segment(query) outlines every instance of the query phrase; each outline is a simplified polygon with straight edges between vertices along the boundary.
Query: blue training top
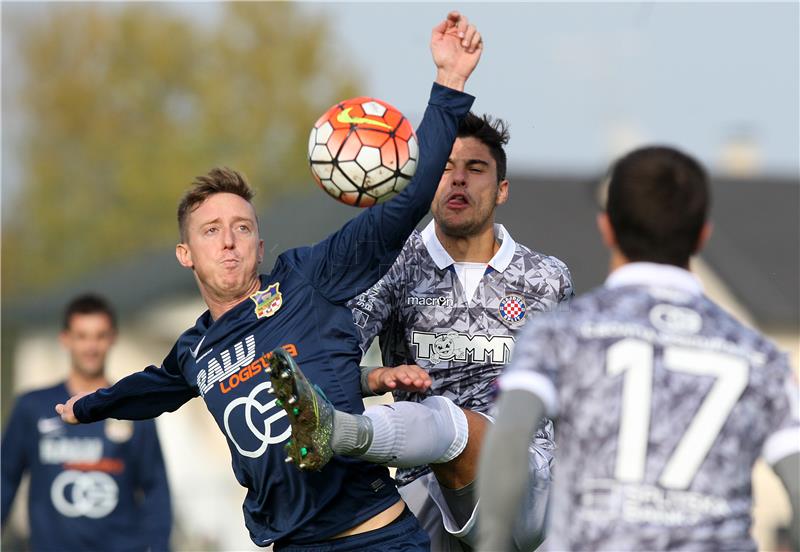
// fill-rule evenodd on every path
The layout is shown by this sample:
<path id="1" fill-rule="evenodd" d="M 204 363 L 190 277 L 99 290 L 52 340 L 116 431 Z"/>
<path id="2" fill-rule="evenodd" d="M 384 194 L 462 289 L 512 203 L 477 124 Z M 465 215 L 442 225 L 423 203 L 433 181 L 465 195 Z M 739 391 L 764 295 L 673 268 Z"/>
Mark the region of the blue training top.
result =
<path id="1" fill-rule="evenodd" d="M 24 471 L 31 473 L 28 506 L 31 548 L 35 551 L 78 552 L 88 550 L 102 550 L 112 552 L 161 552 L 168 550 L 172 516 L 166 474 L 154 421 L 135 422 L 115 420 L 84 425 L 68 425 L 53 410 L 54 404 L 64 402 L 70 397 L 66 386 L 61 383 L 56 386 L 26 393 L 17 400 L 2 440 L 2 519 L 5 523 Z"/>
<path id="2" fill-rule="evenodd" d="M 317 245 L 289 250 L 279 256 L 271 273 L 261 276 L 261 289 L 214 321 L 208 311 L 198 319 L 195 326 L 182 334 L 160 368 L 153 365 L 75 403 L 74 413 L 82 423 L 107 418 L 144 419 L 175 410 L 192 398 L 201 395 L 228 442 L 236 479 L 249 490 L 243 505 L 245 523 L 254 542 L 262 547 L 278 540 L 280 544 L 316 542 L 335 535 L 376 515 L 400 499 L 386 468 L 348 458 L 335 457 L 321 472 L 305 473 L 286 463 L 282 444 L 291 434 L 285 412 L 276 405 L 265 370 L 267 353 L 282 345 L 292 354 L 310 380 L 320 386 L 337 409 L 361 414 L 359 339 L 346 301 L 371 287 L 392 264 L 410 233 L 428 210 L 456 136 L 459 122 L 472 106 L 472 96 L 434 84 L 426 111 L 418 132 L 421 152 L 416 174 L 407 188 L 391 201 L 369 208 Z"/>

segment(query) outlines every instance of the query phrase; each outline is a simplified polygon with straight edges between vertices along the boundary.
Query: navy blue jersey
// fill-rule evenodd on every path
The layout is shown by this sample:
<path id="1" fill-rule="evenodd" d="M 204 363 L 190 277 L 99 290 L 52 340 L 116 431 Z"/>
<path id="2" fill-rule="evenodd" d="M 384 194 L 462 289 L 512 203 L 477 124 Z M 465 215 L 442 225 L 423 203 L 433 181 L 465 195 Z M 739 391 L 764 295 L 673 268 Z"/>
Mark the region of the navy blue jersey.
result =
<path id="1" fill-rule="evenodd" d="M 392 201 L 368 209 L 317 245 L 289 250 L 279 256 L 270 274 L 261 276 L 261 289 L 214 321 L 207 311 L 178 340 L 160 368 L 152 366 L 77 402 L 74 411 L 80 421 L 92 421 L 104 418 L 145 419 L 176 409 L 192 398 L 201 395 L 227 440 L 232 456 L 232 467 L 239 482 L 249 490 L 243 506 L 246 524 L 255 543 L 264 546 L 279 540 L 281 544 L 314 542 L 330 537 L 369 519 L 400 499 L 386 468 L 347 458 L 335 457 L 321 472 L 305 473 L 286 463 L 282 444 L 290 436 L 290 427 L 284 411 L 276 405 L 265 369 L 269 352 L 282 345 L 293 355 L 311 381 L 319 385 L 338 410 L 362 413 L 359 363 L 361 355 L 358 336 L 346 301 L 371 287 L 391 265 L 411 232 L 428 210 L 453 143 L 460 119 L 469 111 L 473 97 L 435 84 L 418 135 L 421 149 L 420 162 L 412 183 Z"/>
<path id="2" fill-rule="evenodd" d="M 37 551 L 162 551 L 168 549 L 171 524 L 170 498 L 164 465 L 154 423 L 150 421 L 135 422 L 115 420 L 75 426 L 64 423 L 54 412 L 52 405 L 65 402 L 69 397 L 66 386 L 62 383 L 53 387 L 27 393 L 18 399 L 2 439 L 2 519 L 5 523 L 23 473 L 27 470 L 30 474 L 29 514 L 32 550 Z"/>

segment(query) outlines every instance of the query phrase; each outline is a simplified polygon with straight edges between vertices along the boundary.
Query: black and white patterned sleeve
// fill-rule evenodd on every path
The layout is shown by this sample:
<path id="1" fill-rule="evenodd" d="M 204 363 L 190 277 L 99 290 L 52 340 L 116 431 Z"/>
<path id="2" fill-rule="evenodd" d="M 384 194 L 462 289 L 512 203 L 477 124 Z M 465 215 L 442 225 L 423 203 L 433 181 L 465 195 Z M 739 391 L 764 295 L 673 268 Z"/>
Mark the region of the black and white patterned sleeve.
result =
<path id="1" fill-rule="evenodd" d="M 354 323 L 359 334 L 359 343 L 362 353 L 366 353 L 375 337 L 379 336 L 387 327 L 392 317 L 396 315 L 395 310 L 400 302 L 404 278 L 404 272 L 411 250 L 411 244 L 410 239 L 403 248 L 392 266 L 381 279 L 376 282 L 371 288 L 352 299 L 348 304 L 352 311 Z"/>
<path id="2" fill-rule="evenodd" d="M 787 356 L 780 352 L 768 366 L 775 371 L 765 381 L 767 396 L 764 403 L 770 410 L 770 426 L 772 430 L 764 442 L 761 454 L 765 462 L 772 466 L 790 455 L 800 453 L 800 388 L 789 364 Z"/>
<path id="3" fill-rule="evenodd" d="M 574 296 L 574 287 L 570 270 L 564 262 L 557 258 L 553 257 L 556 267 L 560 274 L 561 286 L 559 290 L 558 299 L 559 305 L 566 305 L 571 301 Z"/>
<path id="4" fill-rule="evenodd" d="M 514 389 L 524 390 L 538 396 L 545 405 L 547 418 L 555 418 L 558 413 L 558 359 L 556 338 L 553 331 L 553 314 L 543 314 L 532 320 L 524 327 L 517 341 L 512 361 L 508 368 L 498 380 L 499 389 L 504 392 Z"/>

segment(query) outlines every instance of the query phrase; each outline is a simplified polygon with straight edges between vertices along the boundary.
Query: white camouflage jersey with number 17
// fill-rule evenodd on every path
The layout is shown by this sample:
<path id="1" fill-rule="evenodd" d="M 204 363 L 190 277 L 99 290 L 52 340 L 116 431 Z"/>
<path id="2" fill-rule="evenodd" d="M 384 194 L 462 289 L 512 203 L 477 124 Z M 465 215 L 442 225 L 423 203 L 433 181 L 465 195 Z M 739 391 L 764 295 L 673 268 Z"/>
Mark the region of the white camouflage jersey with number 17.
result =
<path id="1" fill-rule="evenodd" d="M 554 484 L 548 547 L 553 550 L 755 550 L 750 531 L 752 465 L 761 454 L 770 465 L 800 450 L 797 386 L 785 356 L 760 334 L 744 326 L 702 294 L 700 283 L 688 271 L 670 266 L 636 262 L 614 271 L 605 286 L 572 302 L 569 314 L 541 317 L 526 328 L 513 363 L 499 381 L 502 390 L 523 389 L 540 396 L 552 417 L 557 416 L 558 474 Z"/>
<path id="2" fill-rule="evenodd" d="M 422 231 L 411 235 L 391 269 L 373 287 L 350 302 L 355 323 L 359 330 L 362 350 L 366 351 L 375 336 L 379 336 L 383 365 L 416 364 L 429 372 L 433 384 L 427 394 L 396 392 L 395 400 L 420 401 L 429 395 L 445 396 L 462 408 L 489 413 L 494 401 L 494 382 L 511 358 L 516 332 L 536 313 L 553 310 L 573 296 L 573 288 L 570 274 L 565 264 L 557 258 L 537 253 L 515 242 L 502 225 L 495 225 L 495 235 L 501 246 L 484 270 L 473 294 L 470 298 L 454 269 L 454 262 L 438 240 L 432 222 Z M 399 473 L 398 482 L 407 484 L 425 470 Z M 548 423 L 539 431 L 538 438 L 552 443 L 552 424 Z"/>

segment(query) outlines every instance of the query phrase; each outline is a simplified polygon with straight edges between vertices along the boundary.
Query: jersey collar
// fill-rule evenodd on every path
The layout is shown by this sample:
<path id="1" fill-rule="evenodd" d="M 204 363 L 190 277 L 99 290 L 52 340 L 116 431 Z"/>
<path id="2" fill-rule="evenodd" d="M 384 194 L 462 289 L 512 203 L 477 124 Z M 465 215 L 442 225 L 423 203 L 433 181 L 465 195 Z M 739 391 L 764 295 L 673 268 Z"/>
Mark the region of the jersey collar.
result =
<path id="1" fill-rule="evenodd" d="M 612 272 L 605 281 L 606 287 L 613 288 L 632 285 L 641 285 L 677 289 L 695 295 L 703 294 L 703 288 L 699 279 L 688 270 L 672 265 L 644 262 L 635 262 L 626 264 Z"/>
<path id="2" fill-rule="evenodd" d="M 516 243 L 502 224 L 494 224 L 494 231 L 495 237 L 501 244 L 499 249 L 488 263 L 491 268 L 499 272 L 503 272 L 510 264 L 513 258 L 516 247 Z M 427 250 L 437 267 L 441 270 L 445 269 L 454 264 L 455 262 L 442 245 L 435 233 L 434 221 L 431 221 L 423 230 L 420 234 L 423 242 Z"/>

